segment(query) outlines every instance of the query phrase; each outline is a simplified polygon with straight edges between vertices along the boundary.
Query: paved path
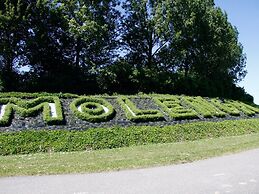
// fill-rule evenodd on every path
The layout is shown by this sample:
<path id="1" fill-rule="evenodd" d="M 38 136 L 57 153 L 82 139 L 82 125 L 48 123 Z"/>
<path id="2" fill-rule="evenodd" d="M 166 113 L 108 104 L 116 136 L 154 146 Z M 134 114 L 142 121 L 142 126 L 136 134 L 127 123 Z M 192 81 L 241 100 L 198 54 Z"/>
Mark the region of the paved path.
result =
<path id="1" fill-rule="evenodd" d="M 154 168 L 137 170 L 129 170 L 116 172 L 88 174 L 82 175 L 67 175 L 51 176 L 29 177 L 20 177 L 0 178 L 0 193 L 3 194 L 75 194 L 183 194 L 219 194 L 223 193 L 244 194 L 259 194 L 259 149 L 256 149 L 238 154 L 198 161 L 193 163 Z"/>

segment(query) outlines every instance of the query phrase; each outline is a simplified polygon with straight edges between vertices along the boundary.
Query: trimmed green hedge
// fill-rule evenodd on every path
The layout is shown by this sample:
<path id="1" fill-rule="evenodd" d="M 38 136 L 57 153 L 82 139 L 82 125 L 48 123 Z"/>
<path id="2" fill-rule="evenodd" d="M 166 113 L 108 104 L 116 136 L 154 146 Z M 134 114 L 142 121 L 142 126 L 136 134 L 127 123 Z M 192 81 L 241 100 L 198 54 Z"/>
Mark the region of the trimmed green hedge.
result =
<path id="1" fill-rule="evenodd" d="M 223 111 L 233 116 L 240 116 L 240 112 L 241 113 L 233 104 L 232 101 L 228 100 L 225 100 L 223 101 L 219 99 L 210 99 L 210 102 L 218 108 Z"/>
<path id="2" fill-rule="evenodd" d="M 91 122 L 102 122 L 111 120 L 115 115 L 115 111 L 112 105 L 106 100 L 102 98 L 86 97 L 82 97 L 73 101 L 70 105 L 70 107 L 73 113 L 79 118 L 86 121 Z M 105 112 L 104 108 L 105 106 L 108 110 L 108 112 Z M 82 112 L 78 110 L 78 107 L 81 106 L 81 108 Z"/>
<path id="3" fill-rule="evenodd" d="M 31 93 L 15 92 L 0 92 L 0 98 L 14 97 L 19 98 L 27 98 L 25 99 L 32 98 L 36 98 L 41 97 L 52 96 L 62 98 L 76 98 L 80 96 L 76 94 L 66 93 L 49 93 L 45 92 L 37 93 Z"/>
<path id="4" fill-rule="evenodd" d="M 210 118 L 214 116 L 219 117 L 225 117 L 227 114 L 220 110 L 216 107 L 209 103 L 208 101 L 201 97 L 184 97 L 182 98 L 184 102 L 185 103 L 190 107 L 192 108 L 201 115 L 206 118 Z"/>
<path id="5" fill-rule="evenodd" d="M 10 93 L 0 93 L 0 107 L 5 105 L 5 114 L 0 119 L 0 126 L 7 126 L 11 124 L 14 111 L 15 112 L 23 117 L 29 117 L 38 115 L 41 112 L 43 112 L 43 118 L 46 123 L 50 125 L 61 124 L 65 123 L 60 98 L 69 98 L 74 101 L 70 104 L 70 108 L 76 117 L 83 120 L 94 123 L 101 122 L 105 122 L 113 119 L 116 113 L 113 107 L 106 99 L 109 99 L 113 101 L 117 100 L 124 112 L 127 119 L 134 122 L 152 122 L 164 120 L 169 116 L 176 120 L 183 120 L 206 117 L 207 118 L 233 116 L 241 116 L 246 115 L 251 117 L 259 113 L 259 107 L 253 104 L 249 105 L 241 102 L 221 99 L 213 99 L 198 97 L 153 94 L 151 95 L 125 96 L 81 96 L 70 94 L 26 93 L 20 93 L 12 92 Z M 48 103 L 56 103 L 58 117 L 56 118 L 51 115 Z M 141 110 L 133 103 L 132 98 L 139 100 L 137 104 L 141 107 L 146 107 L 146 102 L 153 104 L 149 107 L 154 107 L 153 109 L 145 110 Z M 68 101 L 64 100 L 66 106 Z M 68 106 L 64 108 L 67 110 Z"/>
<path id="6" fill-rule="evenodd" d="M 162 113 L 158 110 L 141 110 L 136 107 L 127 97 L 123 96 L 117 98 L 118 103 L 119 103 L 124 111 L 126 116 L 128 120 L 135 122 L 146 122 L 150 121 L 152 122 L 157 121 L 164 120 L 164 117 Z"/>
<path id="7" fill-rule="evenodd" d="M 259 109 L 246 104 L 238 101 L 234 101 L 232 102 L 234 106 L 245 114 L 249 116 L 252 116 L 256 114 L 257 113 L 259 113 Z"/>
<path id="8" fill-rule="evenodd" d="M 34 116 L 38 115 L 42 110 L 43 112 L 43 120 L 49 125 L 56 125 L 63 124 L 64 119 L 63 114 L 62 106 L 60 101 L 58 97 L 52 96 L 46 96 L 44 97 L 39 97 L 35 99 L 31 100 L 22 100 L 18 98 L 13 97 L 9 98 L 0 98 L 0 104 L 6 104 L 5 111 L 4 115 L 0 121 L 0 126 L 6 126 L 10 125 L 11 122 L 13 117 L 13 113 L 15 112 L 21 116 L 24 117 Z M 54 103 L 56 108 L 57 116 L 58 117 L 52 117 L 50 108 L 49 103 Z"/>
<path id="9" fill-rule="evenodd" d="M 256 132 L 259 132 L 259 119 L 250 119 L 246 120 L 232 120 L 220 122 L 198 122 L 186 124 L 177 124 L 177 125 L 161 127 L 157 126 L 139 126 L 123 128 L 124 127 L 102 128 L 97 128 L 84 131 L 51 130 L 33 131 L 9 132 L 0 132 L 0 155 L 21 154 L 55 151 L 55 152 L 78 151 L 97 149 L 115 148 L 128 146 L 148 144 L 153 143 L 164 143 L 197 140 L 207 138 L 213 138 L 225 136 L 230 136 L 248 134 Z"/>
<path id="10" fill-rule="evenodd" d="M 157 105 L 161 107 L 169 116 L 177 120 L 190 119 L 198 118 L 198 114 L 193 110 L 186 107 L 181 103 L 180 97 L 175 96 L 171 96 L 169 97 L 155 97 L 153 98 Z"/>

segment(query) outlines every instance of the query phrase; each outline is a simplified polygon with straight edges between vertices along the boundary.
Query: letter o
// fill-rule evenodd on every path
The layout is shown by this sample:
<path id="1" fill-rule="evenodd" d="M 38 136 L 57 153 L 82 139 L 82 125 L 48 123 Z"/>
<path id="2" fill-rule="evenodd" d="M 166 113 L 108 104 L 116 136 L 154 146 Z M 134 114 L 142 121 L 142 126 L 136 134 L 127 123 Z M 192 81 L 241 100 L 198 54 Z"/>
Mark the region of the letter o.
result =
<path id="1" fill-rule="evenodd" d="M 72 111 L 78 118 L 92 123 L 103 122 L 108 121 L 114 118 L 115 114 L 115 111 L 113 107 L 109 102 L 104 99 L 100 98 L 86 97 L 82 97 L 77 99 L 76 99 L 71 103 L 70 107 Z"/>

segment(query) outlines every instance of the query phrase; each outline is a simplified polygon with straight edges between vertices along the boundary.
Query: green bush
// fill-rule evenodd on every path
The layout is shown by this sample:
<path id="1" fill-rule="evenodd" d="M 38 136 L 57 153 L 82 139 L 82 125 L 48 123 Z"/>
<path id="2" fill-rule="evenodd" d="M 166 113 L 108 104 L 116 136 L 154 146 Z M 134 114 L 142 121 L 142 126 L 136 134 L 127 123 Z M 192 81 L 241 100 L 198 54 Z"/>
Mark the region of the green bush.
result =
<path id="1" fill-rule="evenodd" d="M 125 128 L 121 127 L 105 128 L 94 128 L 83 131 L 71 130 L 73 131 L 61 130 L 21 131 L 19 132 L 0 132 L 0 155 L 20 154 L 24 154 L 40 152 L 47 152 L 52 151 L 56 152 L 77 151 L 96 149 L 106 149 L 154 143 L 163 143 L 187 141 L 199 140 L 199 139 L 248 134 L 252 133 L 259 132 L 259 119 L 248 119 L 246 120 L 232 120 L 220 122 L 197 122 L 186 124 L 178 124 L 170 126 L 161 127 L 157 126 L 134 126 Z"/>
<path id="2" fill-rule="evenodd" d="M 237 101 L 232 101 L 232 103 L 234 106 L 245 114 L 249 116 L 252 116 L 256 114 L 257 113 L 259 113 L 259 108 L 256 108 L 241 102 Z"/>
<path id="3" fill-rule="evenodd" d="M 203 117 L 207 118 L 218 117 L 224 117 L 229 114 L 233 116 L 239 116 L 243 113 L 249 116 L 253 116 L 259 113 L 259 108 L 254 105 L 249 105 L 241 102 L 221 99 L 208 99 L 200 97 L 192 97 L 168 95 L 153 94 L 149 95 L 145 94 L 141 94 L 133 96 L 111 96 L 107 95 L 97 96 L 80 96 L 72 94 L 65 94 L 59 93 L 55 94 L 43 93 L 21 93 L 12 92 L 8 93 L 0 93 L 0 105 L 6 105 L 5 109 L 5 113 L 0 120 L 0 126 L 7 126 L 11 123 L 14 113 L 15 112 L 23 117 L 29 117 L 38 115 L 41 112 L 43 112 L 43 118 L 46 123 L 50 125 L 60 124 L 64 123 L 64 119 L 61 102 L 58 98 L 68 98 L 74 100 L 70 106 L 71 110 L 78 118 L 91 122 L 104 122 L 113 119 L 115 115 L 115 111 L 112 105 L 106 99 L 116 99 L 124 111 L 127 119 L 134 122 L 151 122 L 165 120 L 163 113 L 167 114 L 175 120 L 183 120 Z M 152 110 L 140 110 L 130 99 L 132 98 L 147 99 L 154 105 L 157 105 L 159 110 L 154 109 Z M 51 117 L 49 103 L 55 103 L 57 110 L 58 116 L 57 118 Z M 109 112 L 105 113 L 103 106 L 108 108 Z M 81 111 L 77 110 L 79 105 L 81 105 Z M 150 101 L 156 102 L 154 104 Z"/>
<path id="4" fill-rule="evenodd" d="M 36 116 L 37 115 L 41 112 L 43 111 L 43 120 L 49 125 L 55 125 L 62 124 L 64 120 L 62 106 L 59 98 L 54 96 L 47 96 L 43 97 L 39 97 L 33 100 L 24 100 L 17 98 L 13 97 L 9 98 L 0 98 L 0 104 L 6 104 L 5 111 L 4 115 L 0 121 L 0 126 L 9 126 L 12 120 L 13 114 L 15 112 L 21 116 L 24 117 Z M 52 117 L 51 115 L 51 111 L 49 105 L 49 103 L 54 103 L 56 108 L 57 116 L 58 117 Z"/>
<path id="5" fill-rule="evenodd" d="M 115 117 L 115 111 L 113 107 L 109 102 L 102 98 L 86 97 L 80 97 L 72 102 L 70 105 L 70 107 L 73 113 L 79 118 L 86 121 L 91 122 L 102 122 L 110 120 Z M 78 107 L 81 106 L 82 112 L 78 110 Z M 105 112 L 104 108 L 105 106 L 108 110 L 108 112 Z"/>
<path id="6" fill-rule="evenodd" d="M 233 105 L 232 101 L 228 100 L 224 100 L 224 103 L 222 100 L 218 99 L 212 99 L 210 100 L 212 104 L 213 104 L 218 108 L 223 111 L 233 116 L 239 116 L 241 112 Z"/>
<path id="7" fill-rule="evenodd" d="M 177 120 L 189 119 L 198 118 L 198 114 L 193 110 L 186 107 L 181 103 L 180 97 L 175 96 L 171 96 L 169 97 L 155 97 L 153 98 L 157 105 L 161 107 L 169 116 Z"/>
<path id="8" fill-rule="evenodd" d="M 25 99 L 32 98 L 36 98 L 41 97 L 52 96 L 62 98 L 75 98 L 79 96 L 80 95 L 68 93 L 49 93 L 45 92 L 37 93 L 31 93 L 15 92 L 0 92 L 0 98 L 16 97 L 17 98 L 27 98 Z"/>
<path id="9" fill-rule="evenodd" d="M 88 103 L 84 103 L 81 105 L 82 111 L 83 112 L 87 112 L 89 114 L 95 115 L 99 115 L 105 113 L 105 112 L 102 106 L 101 105 L 101 104 L 94 102 L 86 102 Z"/>
<path id="10" fill-rule="evenodd" d="M 208 101 L 201 97 L 184 97 L 182 98 L 184 102 L 185 103 L 192 108 L 201 115 L 206 118 L 210 118 L 214 116 L 219 117 L 225 117 L 226 115 L 227 114 L 223 112 L 208 102 Z"/>
<path id="11" fill-rule="evenodd" d="M 152 122 L 157 121 L 164 120 L 164 117 L 162 113 L 158 110 L 142 110 L 138 109 L 127 97 L 125 97 L 122 96 L 117 98 L 118 103 L 119 103 L 124 111 L 126 116 L 128 120 L 135 122 L 146 122 L 150 121 Z"/>

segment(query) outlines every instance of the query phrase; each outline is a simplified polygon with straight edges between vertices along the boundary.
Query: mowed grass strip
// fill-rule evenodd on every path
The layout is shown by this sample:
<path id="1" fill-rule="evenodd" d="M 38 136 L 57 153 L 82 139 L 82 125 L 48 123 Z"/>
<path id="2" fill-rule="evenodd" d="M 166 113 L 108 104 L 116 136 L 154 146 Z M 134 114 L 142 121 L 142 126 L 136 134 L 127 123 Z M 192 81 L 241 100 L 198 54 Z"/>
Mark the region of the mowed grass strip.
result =
<path id="1" fill-rule="evenodd" d="M 116 170 L 138 168 L 159 166 L 172 164 L 183 163 L 207 158 L 215 156 L 219 156 L 228 153 L 232 153 L 259 147 L 259 133 L 255 133 L 246 135 L 206 139 L 200 140 L 175 143 L 159 144 L 153 144 L 120 148 L 112 149 L 99 150 L 76 152 L 41 153 L 25 155 L 0 156 L 0 176 L 36 175 L 60 174 L 75 173 L 84 173 L 106 171 L 112 171 Z"/>

